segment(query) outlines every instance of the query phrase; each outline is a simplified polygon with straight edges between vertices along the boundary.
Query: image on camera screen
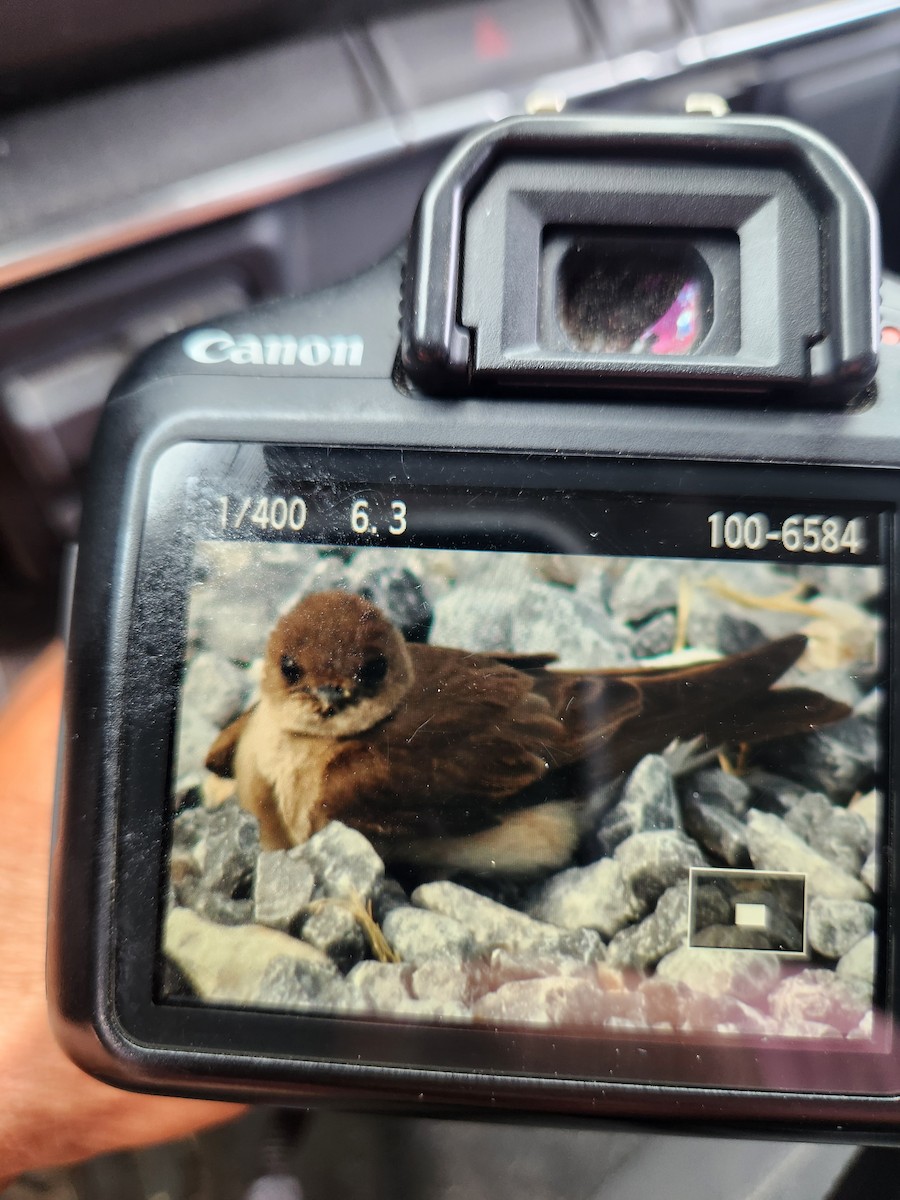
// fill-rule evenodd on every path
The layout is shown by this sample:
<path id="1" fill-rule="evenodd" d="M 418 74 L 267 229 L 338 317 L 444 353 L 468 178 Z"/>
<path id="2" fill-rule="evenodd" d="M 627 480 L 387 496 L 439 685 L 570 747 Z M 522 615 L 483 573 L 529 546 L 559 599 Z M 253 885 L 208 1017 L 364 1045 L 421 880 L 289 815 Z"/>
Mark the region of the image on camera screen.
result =
<path id="1" fill-rule="evenodd" d="M 876 566 L 557 555 L 514 552 L 307 545 L 209 540 L 196 544 L 172 775 L 167 904 L 161 929 L 160 1000 L 306 1014 L 668 1038 L 725 1037 L 873 1040 L 878 935 L 883 919 L 878 877 L 883 798 L 879 790 L 884 571 Z"/>

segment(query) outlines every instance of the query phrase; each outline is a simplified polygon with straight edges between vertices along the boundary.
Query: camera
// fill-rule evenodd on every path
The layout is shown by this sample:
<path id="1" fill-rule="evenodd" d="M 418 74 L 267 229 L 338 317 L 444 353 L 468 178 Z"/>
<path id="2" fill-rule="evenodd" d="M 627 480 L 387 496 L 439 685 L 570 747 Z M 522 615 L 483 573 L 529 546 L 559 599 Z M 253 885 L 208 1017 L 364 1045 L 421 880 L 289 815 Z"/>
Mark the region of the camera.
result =
<path id="1" fill-rule="evenodd" d="M 406 249 L 351 282 L 172 336 L 137 361 L 108 400 L 95 448 L 73 593 L 50 918 L 49 983 L 54 1025 L 67 1052 L 86 1070 L 125 1087 L 195 1095 L 564 1117 L 626 1118 L 858 1138 L 894 1136 L 900 1092 L 895 898 L 897 507 L 900 491 L 900 289 L 880 276 L 876 212 L 851 166 L 822 138 L 787 120 L 692 117 L 543 116 L 506 120 L 458 146 L 424 192 Z"/>

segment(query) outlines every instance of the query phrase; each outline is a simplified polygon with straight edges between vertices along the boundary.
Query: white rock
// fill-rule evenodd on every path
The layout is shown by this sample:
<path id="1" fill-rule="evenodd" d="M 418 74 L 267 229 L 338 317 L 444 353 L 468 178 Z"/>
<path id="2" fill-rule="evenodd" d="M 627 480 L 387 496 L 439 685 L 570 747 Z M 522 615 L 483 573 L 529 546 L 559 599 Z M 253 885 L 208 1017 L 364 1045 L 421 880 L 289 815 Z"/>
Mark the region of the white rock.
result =
<path id="1" fill-rule="evenodd" d="M 256 1000 L 260 981 L 273 962 L 278 959 L 289 959 L 318 975 L 337 977 L 337 971 L 325 955 L 312 947 L 282 932 L 257 925 L 223 926 L 207 920 L 187 908 L 173 908 L 166 918 L 163 936 L 163 950 L 189 981 L 196 992 L 204 1000 L 250 1005 Z"/>
<path id="2" fill-rule="evenodd" d="M 753 1004 L 767 997 L 779 980 L 781 971 L 777 957 L 771 953 L 761 952 L 691 947 L 680 947 L 662 959 L 657 968 L 657 976 L 673 982 L 680 982 L 696 991 L 717 997 L 728 996 L 746 1003 Z"/>

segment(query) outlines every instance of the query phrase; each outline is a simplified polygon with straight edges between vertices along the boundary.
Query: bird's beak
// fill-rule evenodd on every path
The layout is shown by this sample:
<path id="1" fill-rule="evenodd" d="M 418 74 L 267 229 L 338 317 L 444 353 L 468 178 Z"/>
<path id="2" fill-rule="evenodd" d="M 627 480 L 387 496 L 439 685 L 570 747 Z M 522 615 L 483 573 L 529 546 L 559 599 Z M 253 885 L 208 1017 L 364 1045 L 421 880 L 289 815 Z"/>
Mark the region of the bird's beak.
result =
<path id="1" fill-rule="evenodd" d="M 328 685 L 316 688 L 315 694 L 323 706 L 326 715 L 330 715 L 346 705 L 349 701 L 350 697 L 346 690 L 340 687 Z"/>

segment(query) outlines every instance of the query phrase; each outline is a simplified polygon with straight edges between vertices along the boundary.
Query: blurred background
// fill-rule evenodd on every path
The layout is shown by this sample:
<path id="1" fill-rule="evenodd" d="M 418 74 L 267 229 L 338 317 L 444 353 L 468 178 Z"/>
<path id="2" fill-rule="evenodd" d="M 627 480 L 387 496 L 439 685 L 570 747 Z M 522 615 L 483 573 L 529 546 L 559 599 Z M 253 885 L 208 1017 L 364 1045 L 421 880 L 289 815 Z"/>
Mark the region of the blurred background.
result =
<path id="1" fill-rule="evenodd" d="M 715 92 L 737 111 L 793 116 L 827 134 L 848 154 L 880 202 L 886 267 L 900 270 L 900 3 L 868 0 L 488 0 L 460 5 L 418 0 L 155 0 L 0 0 L 0 703 L 20 670 L 57 628 L 62 564 L 78 532 L 80 491 L 99 407 L 114 378 L 137 351 L 168 332 L 286 293 L 309 291 L 351 276 L 391 251 L 405 235 L 419 192 L 455 138 L 487 121 L 522 111 L 677 112 L 689 93 Z M 165 1150 L 114 1156 L 68 1172 L 29 1177 L 8 1189 L 3 1198 L 254 1197 L 317 1197 L 493 1197 L 735 1198 L 893 1196 L 893 1151 L 683 1139 L 631 1131 L 561 1130 L 368 1116 L 296 1115 L 260 1110 L 237 1126 Z"/>

